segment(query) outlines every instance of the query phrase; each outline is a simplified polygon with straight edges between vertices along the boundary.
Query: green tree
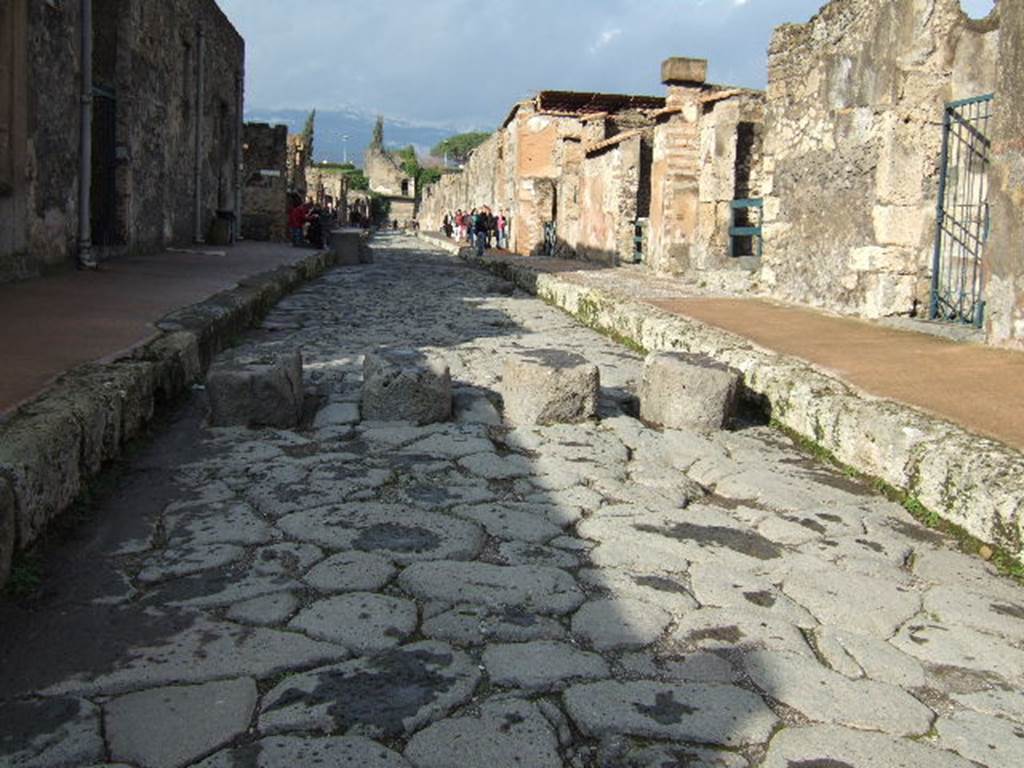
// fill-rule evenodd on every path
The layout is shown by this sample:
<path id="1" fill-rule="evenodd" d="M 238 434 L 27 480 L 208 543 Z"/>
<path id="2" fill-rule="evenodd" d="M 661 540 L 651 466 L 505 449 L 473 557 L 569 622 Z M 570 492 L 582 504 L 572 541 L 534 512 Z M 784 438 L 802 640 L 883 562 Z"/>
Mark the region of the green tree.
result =
<path id="1" fill-rule="evenodd" d="M 466 162 L 473 151 L 490 137 L 491 133 L 481 132 L 469 132 L 450 137 L 438 143 L 431 151 L 432 156 L 440 158 L 446 157 L 460 164 Z"/>
<path id="2" fill-rule="evenodd" d="M 379 115 L 376 120 L 375 125 L 373 130 L 371 146 L 377 149 L 383 149 L 384 143 L 384 117 Z"/>
<path id="3" fill-rule="evenodd" d="M 314 108 L 307 117 L 302 133 L 303 141 L 307 148 L 308 152 L 307 156 L 311 161 L 314 157 L 315 120 L 316 116 L 316 111 Z"/>

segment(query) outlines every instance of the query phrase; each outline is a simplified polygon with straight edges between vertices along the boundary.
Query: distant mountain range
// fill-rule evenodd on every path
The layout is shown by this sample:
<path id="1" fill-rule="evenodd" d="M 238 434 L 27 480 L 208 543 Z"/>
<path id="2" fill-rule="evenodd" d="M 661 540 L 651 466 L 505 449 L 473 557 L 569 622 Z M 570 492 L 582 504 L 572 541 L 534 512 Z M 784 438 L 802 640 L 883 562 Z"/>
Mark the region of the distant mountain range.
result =
<path id="1" fill-rule="evenodd" d="M 348 161 L 362 167 L 364 152 L 371 142 L 375 116 L 348 110 L 334 111 L 317 110 L 314 149 L 315 161 L 327 160 L 341 162 L 347 149 Z M 384 134 L 386 147 L 396 149 L 413 145 L 419 154 L 426 157 L 432 147 L 442 140 L 459 132 L 439 127 L 385 119 Z M 287 109 L 277 110 L 251 108 L 246 110 L 246 120 L 250 122 L 262 122 L 287 125 L 290 133 L 298 133 L 303 129 L 309 111 Z M 348 136 L 347 142 L 343 142 L 342 136 Z"/>

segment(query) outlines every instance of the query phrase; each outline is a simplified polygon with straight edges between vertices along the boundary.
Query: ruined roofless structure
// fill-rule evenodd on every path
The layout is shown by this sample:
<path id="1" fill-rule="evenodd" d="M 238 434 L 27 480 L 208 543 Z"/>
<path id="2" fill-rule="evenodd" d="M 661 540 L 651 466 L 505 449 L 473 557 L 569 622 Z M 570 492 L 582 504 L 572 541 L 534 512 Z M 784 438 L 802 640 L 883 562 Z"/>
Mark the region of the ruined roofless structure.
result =
<path id="1" fill-rule="evenodd" d="M 374 132 L 373 140 L 364 154 L 364 172 L 369 182 L 371 192 L 380 196 L 390 203 L 389 217 L 404 224 L 417 218 L 417 192 L 415 179 L 406 174 L 394 156 L 385 149 L 383 137 L 383 118 L 378 117 Z"/>

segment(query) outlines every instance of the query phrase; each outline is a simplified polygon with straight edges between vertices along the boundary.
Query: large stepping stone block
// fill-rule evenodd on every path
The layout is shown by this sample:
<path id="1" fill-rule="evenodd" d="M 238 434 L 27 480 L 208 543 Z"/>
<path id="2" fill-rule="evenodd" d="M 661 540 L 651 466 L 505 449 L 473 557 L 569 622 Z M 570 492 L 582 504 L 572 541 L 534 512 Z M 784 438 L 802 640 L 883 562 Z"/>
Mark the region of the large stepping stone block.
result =
<path id="1" fill-rule="evenodd" d="M 272 427 L 286 429 L 297 427 L 301 418 L 304 392 L 303 385 L 303 366 L 301 353 L 297 351 L 276 358 L 236 359 L 213 366 L 207 377 L 207 387 L 211 408 L 211 424 L 218 426 Z"/>
<path id="2" fill-rule="evenodd" d="M 330 232 L 330 245 L 333 250 L 337 266 L 352 266 L 364 263 L 363 246 L 363 238 L 361 230 L 355 229 L 337 229 Z"/>
<path id="3" fill-rule="evenodd" d="M 528 357 L 507 359 L 504 364 L 502 385 L 505 419 L 512 424 L 522 426 L 537 424 L 576 423 L 596 418 L 600 392 L 600 375 L 598 367 L 578 356 L 566 353 L 553 353 Z"/>
<path id="4" fill-rule="evenodd" d="M 452 413 L 452 388 L 449 368 L 443 361 L 428 357 L 414 350 L 390 350 L 366 355 L 364 362 L 364 378 L 362 396 L 362 418 L 368 421 L 396 421 L 411 422 L 420 426 L 450 420 Z"/>
<path id="5" fill-rule="evenodd" d="M 639 389 L 640 417 L 645 422 L 671 429 L 706 429 L 715 430 L 724 428 L 736 412 L 741 378 L 739 372 L 715 361 L 708 356 L 671 352 L 650 353 L 645 362 L 644 373 Z"/>

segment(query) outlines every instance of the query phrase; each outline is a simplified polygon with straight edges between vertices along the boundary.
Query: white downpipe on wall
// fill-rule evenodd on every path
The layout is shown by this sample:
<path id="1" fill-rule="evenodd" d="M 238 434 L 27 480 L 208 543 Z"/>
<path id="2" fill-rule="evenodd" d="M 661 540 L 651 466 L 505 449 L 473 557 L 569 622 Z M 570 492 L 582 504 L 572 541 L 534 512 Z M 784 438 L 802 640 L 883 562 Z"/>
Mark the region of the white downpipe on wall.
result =
<path id="1" fill-rule="evenodd" d="M 81 0 L 80 10 L 81 36 L 81 89 L 79 155 L 79 218 L 78 261 L 80 268 L 95 269 L 97 264 L 92 248 L 91 231 L 92 138 L 93 116 L 93 33 L 92 4 L 91 0 Z"/>

